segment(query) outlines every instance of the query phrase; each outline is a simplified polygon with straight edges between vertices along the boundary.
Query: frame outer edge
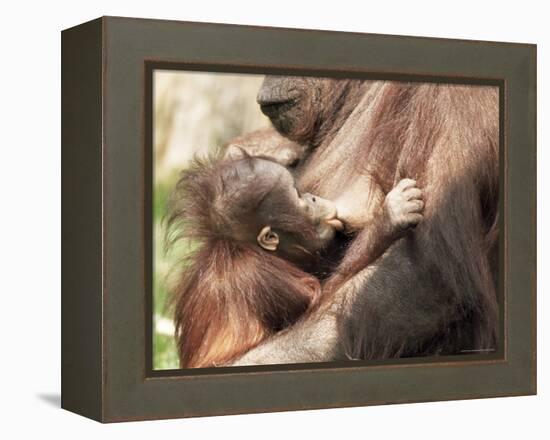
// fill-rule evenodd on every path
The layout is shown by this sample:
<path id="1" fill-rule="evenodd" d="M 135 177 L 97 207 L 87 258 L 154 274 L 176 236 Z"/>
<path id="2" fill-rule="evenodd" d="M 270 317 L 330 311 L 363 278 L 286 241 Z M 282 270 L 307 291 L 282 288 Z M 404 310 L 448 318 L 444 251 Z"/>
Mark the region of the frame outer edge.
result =
<path id="1" fill-rule="evenodd" d="M 102 19 L 97 19 L 61 32 L 62 59 L 62 125 L 61 129 L 62 149 L 62 299 L 61 408 L 98 421 L 103 420 L 103 404 L 102 379 L 104 371 L 102 356 L 102 174 Z"/>
<path id="2" fill-rule="evenodd" d="M 104 48 L 103 59 L 103 119 L 108 135 L 103 135 L 102 171 L 105 187 L 101 190 L 105 209 L 103 237 L 102 259 L 110 265 L 102 268 L 104 313 L 97 317 L 102 326 L 102 397 L 104 404 L 101 417 L 107 422 L 336 407 L 523 395 L 536 393 L 536 340 L 533 336 L 529 353 L 522 352 L 514 366 L 504 361 L 488 365 L 494 375 L 485 374 L 484 391 L 469 393 L 461 389 L 445 390 L 437 388 L 459 380 L 464 385 L 480 381 L 475 375 L 483 372 L 481 363 L 464 363 L 471 372 L 467 378 L 467 371 L 456 376 L 452 365 L 429 365 L 426 371 L 414 367 L 409 374 L 397 372 L 397 366 L 375 367 L 378 376 L 391 374 L 397 378 L 428 380 L 429 370 L 440 373 L 429 397 L 412 390 L 409 397 L 383 399 L 355 395 L 358 385 L 363 385 L 362 378 L 347 368 L 345 372 L 321 371 L 316 375 L 319 384 L 334 384 L 340 377 L 348 387 L 350 395 L 327 401 L 327 391 L 308 380 L 307 372 L 289 371 L 253 373 L 240 370 L 237 374 L 185 377 L 143 378 L 142 353 L 142 339 L 134 337 L 136 328 L 140 328 L 142 303 L 126 292 L 141 292 L 143 285 L 142 247 L 132 244 L 130 238 L 142 233 L 143 223 L 132 220 L 133 236 L 128 231 L 127 224 L 121 225 L 121 219 L 141 209 L 142 193 L 132 190 L 129 202 L 120 194 L 140 178 L 141 162 L 132 162 L 132 168 L 120 166 L 129 150 L 134 161 L 139 129 L 138 120 L 142 120 L 135 97 L 141 80 L 136 74 L 143 60 L 152 55 L 171 62 L 181 59 L 194 63 L 201 46 L 212 44 L 213 48 L 204 65 L 243 65 L 239 60 L 255 59 L 249 47 L 228 54 L 225 45 L 242 39 L 243 26 L 219 25 L 202 25 L 152 20 L 142 20 L 106 17 L 103 21 L 109 39 L 103 35 Z M 479 70 L 482 78 L 501 78 L 495 69 L 481 70 L 477 62 L 490 46 L 490 56 L 500 62 L 505 80 L 518 68 L 521 88 L 527 85 L 525 79 L 536 80 L 536 45 L 489 44 L 460 40 L 460 47 L 470 47 L 458 57 L 467 65 L 475 65 L 467 76 Z M 262 393 L 267 385 L 288 391 L 287 404 L 282 399 L 266 402 Z M 536 229 L 528 234 L 527 251 L 529 264 L 536 260 Z M 262 63 L 245 64 L 250 68 L 272 69 L 277 57 L 261 55 Z M 529 136 L 530 140 L 525 149 L 530 159 L 521 163 L 531 169 L 537 164 L 532 155 L 537 139 Z M 526 292 L 532 314 L 536 312 L 536 279 L 522 286 L 532 288 L 532 297 Z M 531 117 L 536 114 L 536 97 L 520 101 Z M 276 28 L 249 28 L 269 41 Z M 531 175 L 522 180 L 521 189 L 535 190 L 536 178 Z M 239 388 L 247 388 L 246 398 L 233 399 L 229 397 Z M 529 216 L 536 207 L 536 195 L 521 206 L 528 207 Z M 384 45 L 394 44 L 408 39 L 384 36 Z M 523 335 L 532 333 L 534 322 L 523 322 Z M 184 39 L 176 27 L 190 31 L 196 38 Z M 432 48 L 447 40 L 429 39 Z M 301 31 L 299 40 L 304 43 L 309 32 Z M 412 37 L 417 47 L 427 39 Z M 418 66 L 409 74 L 420 75 L 426 70 L 420 71 Z M 443 72 L 434 76 L 451 76 L 444 65 Z M 377 65 L 385 65 L 386 59 L 376 57 Z M 132 343 L 127 351 L 121 350 L 121 344 Z M 373 42 L 378 43 L 382 36 L 371 35 Z M 297 34 L 296 30 L 286 30 L 283 35 Z M 528 133 L 537 127 L 529 121 Z M 537 272 L 529 269 L 528 275 L 534 276 Z M 376 391 L 380 384 L 375 384 L 370 390 Z M 128 129 L 134 134 L 127 140 Z M 398 71 L 399 64 L 389 69 Z M 321 66 L 313 70 L 327 70 Z M 280 47 L 271 41 L 271 47 Z M 530 217 L 528 227 L 534 224 Z M 294 70 L 292 62 L 287 67 Z M 527 61 L 524 65 L 513 64 Z"/>
<path id="3" fill-rule="evenodd" d="M 538 60 L 538 46 L 535 44 L 529 46 L 531 72 L 530 79 L 533 85 L 533 100 L 532 107 L 533 113 L 532 117 L 533 123 L 533 137 L 534 135 L 532 158 L 533 156 L 533 180 L 532 185 L 533 189 L 532 204 L 532 230 L 530 239 L 533 245 L 533 264 L 532 281 L 533 285 L 531 286 L 532 298 L 532 377 L 530 391 L 533 396 L 538 394 L 538 386 L 537 345 L 538 343 L 537 334 L 537 263 L 538 259 L 537 254 L 537 175 L 537 146 L 538 142 L 537 133 L 537 116 L 538 76 L 537 72 Z"/>

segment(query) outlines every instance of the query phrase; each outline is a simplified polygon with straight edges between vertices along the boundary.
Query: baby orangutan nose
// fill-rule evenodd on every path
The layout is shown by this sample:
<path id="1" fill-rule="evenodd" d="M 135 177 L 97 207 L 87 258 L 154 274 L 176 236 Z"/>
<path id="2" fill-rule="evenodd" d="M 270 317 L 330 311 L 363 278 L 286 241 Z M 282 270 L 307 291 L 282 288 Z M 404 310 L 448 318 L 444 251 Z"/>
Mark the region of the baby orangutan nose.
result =
<path id="1" fill-rule="evenodd" d="M 307 203 L 307 209 L 310 216 L 316 223 L 328 225 L 333 228 L 340 231 L 344 229 L 342 221 L 338 218 L 338 214 L 336 206 L 332 201 L 313 195 L 309 193 L 304 193 L 302 199 Z"/>

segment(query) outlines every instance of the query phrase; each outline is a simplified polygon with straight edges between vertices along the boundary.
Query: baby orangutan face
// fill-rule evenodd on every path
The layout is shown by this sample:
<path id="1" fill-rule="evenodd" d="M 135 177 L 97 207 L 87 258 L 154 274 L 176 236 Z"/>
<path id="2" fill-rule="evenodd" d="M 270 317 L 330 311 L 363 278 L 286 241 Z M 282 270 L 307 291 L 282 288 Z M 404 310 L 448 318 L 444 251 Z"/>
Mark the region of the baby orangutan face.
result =
<path id="1" fill-rule="evenodd" d="M 253 240 L 266 251 L 274 252 L 291 261 L 298 261 L 324 248 L 334 238 L 336 231 L 343 229 L 343 224 L 338 218 L 336 206 L 333 202 L 308 193 L 301 194 L 296 188 L 294 179 L 289 171 L 281 165 L 266 159 L 249 157 L 231 161 L 231 167 L 221 174 L 226 188 L 233 196 L 234 204 L 228 200 L 226 204 L 232 206 L 234 223 L 232 228 L 235 238 Z"/>
<path id="2" fill-rule="evenodd" d="M 302 194 L 296 189 L 294 180 L 290 173 L 283 167 L 275 163 L 271 163 L 267 166 L 272 169 L 274 185 L 258 214 L 258 220 L 264 225 L 257 236 L 258 245 L 267 250 L 274 251 L 280 246 L 284 246 L 286 252 L 291 251 L 291 246 L 302 246 L 311 252 L 324 248 L 334 238 L 335 230 L 343 230 L 343 223 L 338 219 L 336 206 L 332 201 L 307 193 Z M 293 216 L 297 230 L 284 230 L 284 220 L 292 222 Z"/>

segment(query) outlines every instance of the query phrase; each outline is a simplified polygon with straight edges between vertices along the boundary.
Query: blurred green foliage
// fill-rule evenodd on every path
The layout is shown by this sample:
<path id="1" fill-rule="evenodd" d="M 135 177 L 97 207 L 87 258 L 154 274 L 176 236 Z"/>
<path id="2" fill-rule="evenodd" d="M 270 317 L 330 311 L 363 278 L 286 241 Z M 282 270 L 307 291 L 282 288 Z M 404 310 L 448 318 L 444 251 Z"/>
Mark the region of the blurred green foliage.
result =
<path id="1" fill-rule="evenodd" d="M 176 178 L 170 178 L 154 185 L 153 204 L 154 255 L 153 272 L 153 299 L 154 321 L 153 344 L 153 369 L 175 369 L 179 367 L 178 357 L 173 335 L 168 325 L 164 326 L 160 323 L 171 323 L 171 314 L 168 300 L 167 281 L 168 271 L 175 262 L 176 256 L 171 253 L 165 253 L 163 244 L 164 238 L 163 234 L 162 221 L 165 215 L 171 187 Z M 161 334 L 162 327 L 167 327 Z"/>
<path id="2" fill-rule="evenodd" d="M 155 332 L 153 337 L 154 353 L 154 370 L 175 369 L 179 368 L 179 362 L 176 348 L 173 336 L 166 335 Z"/>

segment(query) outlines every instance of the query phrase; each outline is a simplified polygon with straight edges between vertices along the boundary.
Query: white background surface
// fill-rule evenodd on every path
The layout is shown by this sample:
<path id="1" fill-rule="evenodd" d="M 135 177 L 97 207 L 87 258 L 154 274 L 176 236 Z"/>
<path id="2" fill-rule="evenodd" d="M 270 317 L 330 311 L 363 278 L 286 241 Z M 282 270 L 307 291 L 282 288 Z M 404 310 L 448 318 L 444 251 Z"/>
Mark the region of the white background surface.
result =
<path id="1" fill-rule="evenodd" d="M 541 148 L 547 143 L 549 118 L 547 77 L 550 48 L 548 14 L 543 1 L 486 2 L 476 1 L 431 2 L 345 1 L 321 2 L 275 1 L 150 1 L 28 2 L 20 1 L 2 3 L 0 91 L 2 130 L 0 164 L 1 209 L 0 214 L 0 239 L 3 311 L 0 326 L 2 344 L 0 368 L 0 437 L 5 438 L 146 438 L 151 439 L 238 438 L 341 438 L 345 436 L 368 438 L 435 438 L 456 439 L 479 438 L 550 438 L 549 418 L 548 341 L 549 329 L 547 292 L 550 280 L 548 273 L 549 209 L 544 199 L 550 190 L 550 168 L 548 149 Z M 539 209 L 538 229 L 539 257 L 538 314 L 539 332 L 539 396 L 312 411 L 119 424 L 104 426 L 59 409 L 60 369 L 60 30 L 103 15 L 112 15 L 396 34 L 538 43 Z"/>

